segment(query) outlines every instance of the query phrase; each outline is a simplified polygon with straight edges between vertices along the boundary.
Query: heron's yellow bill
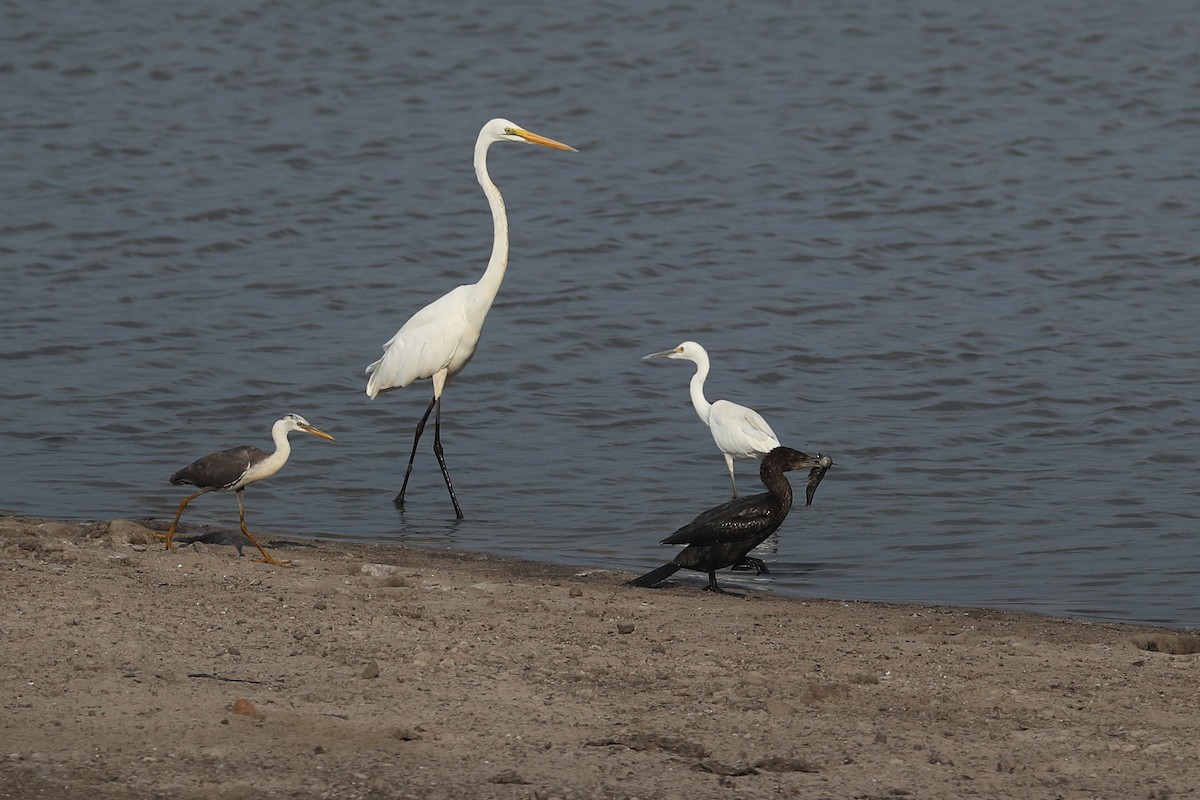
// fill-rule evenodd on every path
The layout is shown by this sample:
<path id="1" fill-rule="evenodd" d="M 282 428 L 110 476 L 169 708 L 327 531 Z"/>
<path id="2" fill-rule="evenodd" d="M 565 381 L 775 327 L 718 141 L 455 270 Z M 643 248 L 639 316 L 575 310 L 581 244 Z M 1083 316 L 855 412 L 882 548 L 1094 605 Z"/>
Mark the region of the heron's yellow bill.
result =
<path id="1" fill-rule="evenodd" d="M 532 144 L 536 144 L 556 149 L 574 152 L 578 152 L 575 148 L 547 137 L 542 136 L 520 128 L 513 128 L 510 132 L 514 135 L 521 137 L 525 141 Z"/>
<path id="2" fill-rule="evenodd" d="M 333 436 L 318 429 L 311 426 L 303 426 L 304 431 L 331 441 L 337 441 Z"/>

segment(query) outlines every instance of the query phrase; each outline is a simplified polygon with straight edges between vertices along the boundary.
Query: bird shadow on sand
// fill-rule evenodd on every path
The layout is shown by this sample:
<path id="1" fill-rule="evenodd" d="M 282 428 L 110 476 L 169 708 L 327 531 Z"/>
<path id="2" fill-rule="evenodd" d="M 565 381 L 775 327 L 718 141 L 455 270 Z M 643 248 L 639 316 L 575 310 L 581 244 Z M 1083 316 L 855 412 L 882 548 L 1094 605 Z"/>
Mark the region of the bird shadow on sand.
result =
<path id="1" fill-rule="evenodd" d="M 175 540 L 176 545 L 185 546 L 196 543 L 217 546 L 231 546 L 236 548 L 239 556 L 245 556 L 244 547 L 251 544 L 238 529 L 224 529 L 222 530 L 207 530 L 201 533 L 186 533 L 176 536 Z M 299 548 L 313 548 L 317 545 L 304 542 L 284 539 L 273 539 L 267 535 L 261 535 L 260 540 L 274 548 L 293 551 Z"/>

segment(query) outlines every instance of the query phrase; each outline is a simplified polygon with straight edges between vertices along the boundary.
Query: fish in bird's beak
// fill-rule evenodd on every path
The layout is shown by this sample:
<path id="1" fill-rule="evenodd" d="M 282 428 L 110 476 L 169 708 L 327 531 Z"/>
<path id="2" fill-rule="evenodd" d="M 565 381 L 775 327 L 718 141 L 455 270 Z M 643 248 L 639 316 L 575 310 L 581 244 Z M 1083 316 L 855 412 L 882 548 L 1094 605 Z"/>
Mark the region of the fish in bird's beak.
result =
<path id="1" fill-rule="evenodd" d="M 648 360 L 658 358 L 669 358 L 678 354 L 682 350 L 678 347 L 668 350 L 654 353 L 643 356 L 642 360 Z"/>
<path id="2" fill-rule="evenodd" d="M 812 468 L 809 473 L 809 477 L 806 488 L 806 505 L 812 505 L 816 490 L 828 471 L 833 466 L 833 461 L 831 457 L 818 452 L 817 457 L 817 465 Z"/>
<path id="3" fill-rule="evenodd" d="M 560 142 L 520 128 L 509 128 L 508 133 L 519 137 L 526 142 L 566 151 L 573 152 L 578 152 L 575 148 Z"/>
<path id="4" fill-rule="evenodd" d="M 336 440 L 333 436 L 318 429 L 310 425 L 302 425 L 301 428 L 306 432 L 325 439 L 336 442 Z"/>

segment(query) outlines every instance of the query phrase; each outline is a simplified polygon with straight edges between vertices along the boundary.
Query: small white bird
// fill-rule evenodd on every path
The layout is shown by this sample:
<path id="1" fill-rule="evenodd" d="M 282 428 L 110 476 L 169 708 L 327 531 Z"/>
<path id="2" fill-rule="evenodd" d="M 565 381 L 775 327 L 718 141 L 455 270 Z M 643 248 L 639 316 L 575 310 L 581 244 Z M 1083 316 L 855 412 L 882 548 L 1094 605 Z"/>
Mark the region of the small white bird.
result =
<path id="1" fill-rule="evenodd" d="M 523 142 L 576 153 L 572 147 L 528 131 L 505 119 L 494 119 L 482 126 L 474 151 L 474 166 L 477 179 L 487 197 L 494 224 L 493 248 L 486 270 L 478 282 L 459 286 L 417 311 L 384 346 L 384 355 L 365 369 L 368 379 L 365 393 L 372 399 L 386 390 L 407 386 L 418 379 L 432 379 L 433 396 L 416 428 L 412 449 L 403 484 L 394 501 L 401 510 L 420 438 L 430 414 L 436 407 L 434 450 L 458 519 L 463 517 L 444 458 L 440 437 L 440 400 L 447 381 L 464 368 L 474 355 L 486 317 L 497 295 L 508 264 L 508 225 L 504 202 L 497 186 L 489 177 L 486 158 L 490 145 L 499 142 Z"/>
<path id="2" fill-rule="evenodd" d="M 173 537 L 182 514 L 189 503 L 203 494 L 213 491 L 236 491 L 241 531 L 260 552 L 263 557 L 256 560 L 278 566 L 287 566 L 288 562 L 275 560 L 250 533 L 246 527 L 243 494 L 246 485 L 270 477 L 280 470 L 288 460 L 291 450 L 288 434 L 293 431 L 303 431 L 334 442 L 334 437 L 314 427 L 298 414 L 287 414 L 272 425 L 272 437 L 276 449 L 272 454 L 253 446 L 244 446 L 226 449 L 206 455 L 174 473 L 169 480 L 174 485 L 189 484 L 200 487 L 199 491 L 185 498 L 180 504 L 172 524 L 165 534 L 154 533 L 155 537 L 164 541 L 168 550 L 173 548 Z"/>
<path id="3" fill-rule="evenodd" d="M 734 459 L 758 459 L 780 445 L 777 437 L 763 417 L 752 409 L 726 400 L 719 400 L 710 404 L 705 397 L 703 388 L 710 369 L 708 354 L 701 345 L 693 341 L 685 341 L 673 349 L 643 356 L 643 360 L 659 358 L 682 359 L 694 362 L 698 367 L 690 382 L 690 395 L 695 410 L 699 417 L 709 428 L 715 442 L 724 455 L 729 473 L 734 499 L 737 495 L 734 467 Z"/>

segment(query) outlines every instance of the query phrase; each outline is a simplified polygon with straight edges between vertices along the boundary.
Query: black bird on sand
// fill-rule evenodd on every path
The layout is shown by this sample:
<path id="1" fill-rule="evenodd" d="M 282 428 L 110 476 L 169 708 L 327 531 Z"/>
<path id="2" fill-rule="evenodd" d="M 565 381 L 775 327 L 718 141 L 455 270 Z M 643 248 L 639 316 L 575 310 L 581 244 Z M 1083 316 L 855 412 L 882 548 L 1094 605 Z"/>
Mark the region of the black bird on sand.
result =
<path id="1" fill-rule="evenodd" d="M 793 503 L 792 489 L 784 473 L 796 469 L 810 468 L 805 505 L 811 505 L 817 487 L 834 461 L 827 455 L 810 456 L 789 447 L 779 446 L 763 457 L 760 467 L 760 477 L 768 492 L 735 499 L 710 509 L 663 540 L 661 544 L 684 544 L 688 545 L 671 562 L 627 583 L 631 586 L 654 587 L 681 568 L 707 572 L 710 580 L 704 590 L 727 594 L 717 583 L 716 570 L 724 568 L 753 569 L 759 574 L 768 572 L 762 560 L 746 556 L 781 526 Z"/>
<path id="2" fill-rule="evenodd" d="M 173 474 L 169 480 L 174 485 L 191 484 L 202 488 L 181 502 L 171 526 L 165 534 L 155 533 L 154 537 L 165 541 L 168 550 L 173 548 L 173 537 L 184 509 L 193 499 L 212 491 L 235 491 L 237 495 L 241 531 L 260 552 L 263 557 L 255 560 L 278 566 L 288 566 L 286 561 L 276 561 L 255 539 L 246 528 L 243 495 L 245 485 L 273 476 L 287 461 L 291 451 L 288 435 L 291 431 L 302 431 L 333 441 L 334 437 L 315 428 L 299 415 L 287 414 L 272 425 L 272 436 L 276 449 L 272 454 L 252 446 L 236 447 L 212 453 L 197 460 Z"/>

